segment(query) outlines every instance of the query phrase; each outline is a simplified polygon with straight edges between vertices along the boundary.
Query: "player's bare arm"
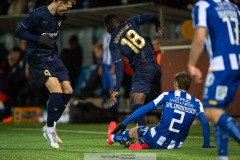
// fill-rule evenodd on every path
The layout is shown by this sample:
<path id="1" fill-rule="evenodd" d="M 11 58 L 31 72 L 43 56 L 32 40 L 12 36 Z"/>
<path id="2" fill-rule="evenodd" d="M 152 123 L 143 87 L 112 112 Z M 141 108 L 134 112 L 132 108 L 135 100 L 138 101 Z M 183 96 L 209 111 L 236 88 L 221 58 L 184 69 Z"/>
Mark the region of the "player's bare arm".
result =
<path id="1" fill-rule="evenodd" d="M 191 75 L 197 83 L 202 83 L 202 74 L 200 70 L 196 67 L 197 62 L 204 49 L 204 42 L 206 34 L 206 28 L 200 27 L 196 29 L 194 36 L 194 38 L 190 52 L 188 64 L 188 70 Z"/>

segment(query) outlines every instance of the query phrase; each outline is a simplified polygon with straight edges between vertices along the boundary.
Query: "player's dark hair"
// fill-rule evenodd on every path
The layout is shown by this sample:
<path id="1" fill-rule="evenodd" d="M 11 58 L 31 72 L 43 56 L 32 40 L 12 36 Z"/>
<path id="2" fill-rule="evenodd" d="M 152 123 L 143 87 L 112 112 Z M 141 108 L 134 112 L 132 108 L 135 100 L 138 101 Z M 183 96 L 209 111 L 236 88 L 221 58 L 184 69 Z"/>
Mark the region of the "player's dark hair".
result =
<path id="1" fill-rule="evenodd" d="M 109 14 L 105 16 L 103 20 L 104 26 L 108 29 L 106 30 L 110 33 L 112 33 L 112 32 L 114 28 L 114 22 L 119 22 L 118 19 L 117 15 L 115 14 Z"/>
<path id="2" fill-rule="evenodd" d="M 192 79 L 189 73 L 188 73 L 184 71 L 182 72 L 178 72 L 180 73 L 175 74 L 175 82 L 177 82 L 178 86 L 178 88 L 186 91 L 190 88 L 191 83 Z"/>
<path id="3" fill-rule="evenodd" d="M 105 16 L 104 19 L 104 25 L 107 26 L 112 24 L 114 19 L 117 19 L 118 18 L 116 14 L 109 14 Z"/>

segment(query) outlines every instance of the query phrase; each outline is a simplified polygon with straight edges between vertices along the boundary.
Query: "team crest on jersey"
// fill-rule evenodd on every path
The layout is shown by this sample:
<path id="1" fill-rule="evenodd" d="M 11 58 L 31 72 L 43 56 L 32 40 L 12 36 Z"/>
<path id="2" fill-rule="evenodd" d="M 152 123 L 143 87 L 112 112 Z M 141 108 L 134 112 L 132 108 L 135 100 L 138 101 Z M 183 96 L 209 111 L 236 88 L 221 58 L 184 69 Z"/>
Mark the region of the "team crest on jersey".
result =
<path id="1" fill-rule="evenodd" d="M 58 26 L 61 26 L 62 22 L 62 20 L 58 21 Z"/>

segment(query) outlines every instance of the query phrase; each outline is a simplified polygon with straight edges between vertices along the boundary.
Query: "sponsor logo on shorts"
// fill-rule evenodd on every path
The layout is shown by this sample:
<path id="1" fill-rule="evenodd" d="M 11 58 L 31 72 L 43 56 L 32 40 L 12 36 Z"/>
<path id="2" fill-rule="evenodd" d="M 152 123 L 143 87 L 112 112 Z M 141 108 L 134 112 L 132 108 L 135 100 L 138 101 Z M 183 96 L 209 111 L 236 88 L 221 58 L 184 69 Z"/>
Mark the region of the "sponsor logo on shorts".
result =
<path id="1" fill-rule="evenodd" d="M 209 72 L 206 78 L 205 86 L 207 87 L 211 86 L 214 82 L 215 81 L 215 77 L 213 73 Z"/>
<path id="2" fill-rule="evenodd" d="M 216 89 L 216 95 L 215 96 L 216 100 L 224 100 L 226 98 L 228 91 L 228 87 L 227 86 L 219 85 L 218 85 Z"/>

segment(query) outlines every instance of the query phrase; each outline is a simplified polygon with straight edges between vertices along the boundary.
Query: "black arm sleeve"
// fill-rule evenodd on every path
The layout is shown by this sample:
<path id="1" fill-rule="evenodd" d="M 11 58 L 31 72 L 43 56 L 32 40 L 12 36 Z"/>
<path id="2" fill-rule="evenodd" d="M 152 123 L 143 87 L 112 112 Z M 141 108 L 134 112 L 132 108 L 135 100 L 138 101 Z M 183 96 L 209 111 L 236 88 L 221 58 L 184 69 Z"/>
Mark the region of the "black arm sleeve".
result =
<path id="1" fill-rule="evenodd" d="M 116 84 L 115 91 L 119 92 L 121 85 L 123 77 L 123 66 L 122 61 L 119 61 L 115 63 L 116 69 Z"/>
<path id="2" fill-rule="evenodd" d="M 160 22 L 156 15 L 154 14 L 149 13 L 145 14 L 139 15 L 133 18 L 136 20 L 136 21 L 138 25 L 144 24 L 145 22 L 149 21 L 155 24 L 156 27 L 159 27 L 161 23 Z"/>
<path id="3" fill-rule="evenodd" d="M 20 24 L 16 30 L 15 33 L 15 37 L 19 37 L 18 38 L 26 40 L 37 43 L 40 37 L 35 35 L 28 34 L 26 29 L 21 25 L 23 24 Z"/>
<path id="4" fill-rule="evenodd" d="M 156 27 L 159 27 L 161 23 L 160 22 L 158 18 L 157 19 L 156 15 L 152 14 L 150 14 L 151 19 L 150 20 L 154 23 Z"/>

